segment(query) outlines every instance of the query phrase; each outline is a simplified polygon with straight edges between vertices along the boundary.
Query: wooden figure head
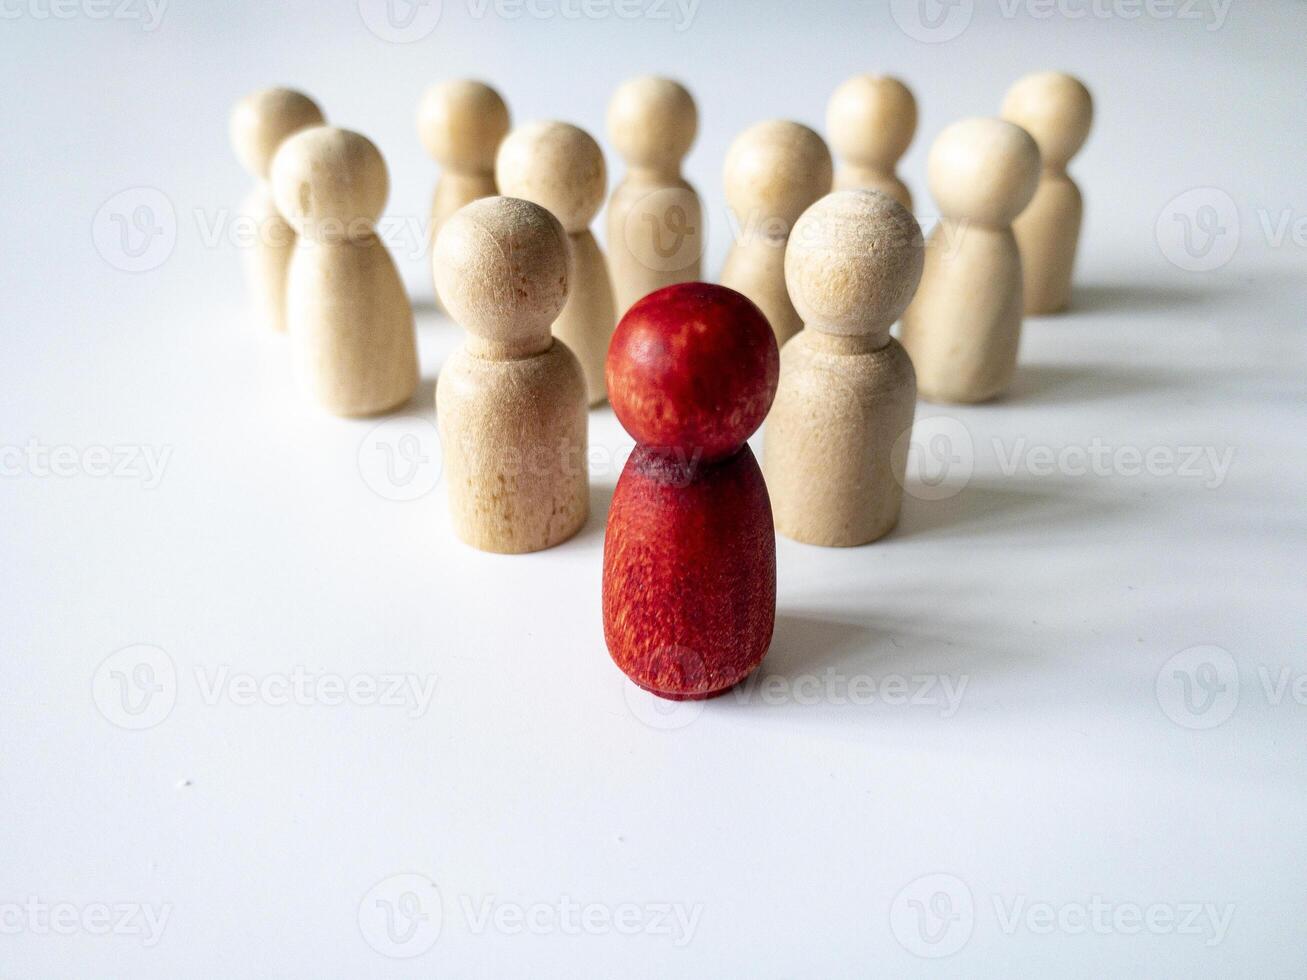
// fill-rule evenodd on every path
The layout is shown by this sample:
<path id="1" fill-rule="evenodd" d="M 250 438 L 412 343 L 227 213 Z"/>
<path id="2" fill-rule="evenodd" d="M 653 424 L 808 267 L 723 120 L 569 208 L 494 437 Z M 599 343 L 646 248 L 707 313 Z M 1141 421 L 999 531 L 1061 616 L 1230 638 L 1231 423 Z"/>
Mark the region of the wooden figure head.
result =
<path id="1" fill-rule="evenodd" d="M 500 192 L 505 195 L 531 201 L 545 208 L 557 217 L 566 231 L 574 234 L 586 230 L 602 205 L 606 188 L 606 171 L 602 152 L 596 141 L 585 131 L 570 124 L 554 121 L 527 123 L 512 131 L 500 146 L 496 159 L 496 178 Z"/>

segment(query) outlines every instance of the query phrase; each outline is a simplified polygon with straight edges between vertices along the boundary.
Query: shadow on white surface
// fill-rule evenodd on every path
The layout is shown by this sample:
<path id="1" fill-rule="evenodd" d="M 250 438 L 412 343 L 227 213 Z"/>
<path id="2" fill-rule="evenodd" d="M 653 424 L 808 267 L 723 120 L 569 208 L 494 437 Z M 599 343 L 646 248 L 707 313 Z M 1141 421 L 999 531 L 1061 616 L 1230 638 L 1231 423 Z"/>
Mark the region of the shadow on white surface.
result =
<path id="1" fill-rule="evenodd" d="M 765 675 L 799 676 L 855 662 L 867 661 L 867 650 L 873 646 L 878 631 L 869 623 L 850 618 L 838 619 L 833 613 L 806 610 L 778 611 L 772 644 L 760 671 Z"/>
<path id="2" fill-rule="evenodd" d="M 905 497 L 900 522 L 887 541 L 918 536 L 953 537 L 990 536 L 1001 530 L 1023 529 L 1041 535 L 1075 526 L 1092 527 L 1106 515 L 1119 509 L 1120 502 L 1109 502 L 1101 497 L 1091 497 L 1064 481 L 977 477 L 954 496 L 939 500 L 920 500 L 909 495 Z"/>
<path id="3" fill-rule="evenodd" d="M 1011 388 L 996 405 L 1017 404 L 1021 407 L 1062 403 L 1080 403 L 1097 399 L 1126 399 L 1193 387 L 1200 382 L 1192 372 L 1180 372 L 1115 363 L 1098 363 L 1086 364 L 1021 364 Z"/>
<path id="4" fill-rule="evenodd" d="M 573 540 L 579 543 L 597 539 L 601 544 L 604 536 L 610 507 L 615 488 L 612 484 L 592 482 L 590 486 L 590 512 L 586 523 Z"/>
<path id="5" fill-rule="evenodd" d="M 1239 294 L 1238 288 L 1233 284 L 1210 283 L 1206 282 L 1181 285 L 1158 283 L 1130 282 L 1126 283 L 1093 283 L 1074 286 L 1071 307 L 1064 313 L 1042 319 L 1057 321 L 1070 320 L 1083 315 L 1132 315 L 1173 311 L 1179 308 L 1208 305 Z"/>

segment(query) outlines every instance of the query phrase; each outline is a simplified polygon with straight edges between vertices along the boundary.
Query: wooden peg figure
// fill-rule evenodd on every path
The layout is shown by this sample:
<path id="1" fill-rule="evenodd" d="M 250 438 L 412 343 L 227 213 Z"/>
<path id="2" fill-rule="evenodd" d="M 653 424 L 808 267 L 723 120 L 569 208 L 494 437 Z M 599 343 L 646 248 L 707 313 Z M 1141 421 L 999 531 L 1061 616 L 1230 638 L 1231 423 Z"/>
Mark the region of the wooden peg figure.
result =
<path id="1" fill-rule="evenodd" d="M 920 395 L 930 401 L 968 403 L 993 399 L 1007 388 L 1016 367 L 1023 312 L 1021 262 L 1011 223 L 1032 198 L 1039 178 L 1039 153 L 1033 138 L 1019 126 L 993 118 L 970 118 L 949 125 L 934 142 L 928 160 L 928 184 L 942 215 L 927 243 L 923 276 L 915 298 L 903 317 L 901 340 L 913 360 Z"/>
<path id="2" fill-rule="evenodd" d="M 827 133 L 832 146 L 843 163 L 835 177 L 835 189 L 865 188 L 882 191 L 911 212 L 913 203 L 910 191 L 896 173 L 898 162 L 908 150 L 916 131 L 918 118 L 916 101 L 910 89 L 894 76 L 856 75 L 843 83 L 832 94 L 827 110 Z"/>
<path id="3" fill-rule="evenodd" d="M 281 332 L 286 330 L 285 298 L 287 275 L 297 235 L 277 209 L 269 182 L 273 157 L 285 139 L 304 129 L 325 124 L 323 114 L 315 102 L 303 93 L 283 88 L 269 88 L 253 93 L 239 101 L 233 109 L 229 126 L 231 142 L 242 165 L 258 182 L 242 206 L 242 213 L 253 222 L 258 233 L 254 244 L 245 254 L 246 275 L 257 319 L 267 328 Z"/>
<path id="4" fill-rule="evenodd" d="M 448 358 L 437 379 L 436 406 L 453 525 L 461 540 L 483 551 L 522 554 L 551 547 L 573 536 L 585 523 L 589 508 L 586 387 L 580 363 L 564 342 L 551 335 L 550 324 L 566 304 L 569 285 L 568 237 L 555 216 L 534 203 L 505 197 L 491 197 L 470 203 L 447 220 L 435 242 L 433 260 L 437 290 L 451 317 L 468 331 L 465 343 Z"/>
<path id="5" fill-rule="evenodd" d="M 581 363 L 586 380 L 588 403 L 595 406 L 607 398 L 603 371 L 605 354 L 616 323 L 614 296 L 606 262 L 589 227 L 602 204 L 606 187 L 606 172 L 601 149 L 589 134 L 570 124 L 548 121 L 524 125 L 511 132 L 501 145 L 496 160 L 496 177 L 501 193 L 537 203 L 556 216 L 570 237 L 572 287 L 566 304 L 553 325 L 553 333 L 573 351 Z"/>
<path id="6" fill-rule="evenodd" d="M 706 238 L 700 197 L 681 174 L 681 165 L 697 134 L 697 110 L 692 96 L 683 86 L 667 78 L 646 76 L 630 79 L 617 89 L 606 112 L 610 140 L 628 164 L 628 173 L 613 191 L 607 210 L 607 249 L 618 315 L 644 296 L 668 285 L 699 280 Z"/>
<path id="7" fill-rule="evenodd" d="M 388 174 L 380 151 L 366 138 L 351 131 L 325 126 L 306 130 L 288 139 L 277 153 L 272 166 L 272 185 L 278 209 L 299 235 L 289 272 L 287 288 L 287 316 L 300 383 L 321 406 L 340 416 L 364 416 L 382 412 L 408 401 L 418 384 L 418 365 L 412 308 L 392 257 L 374 230 L 388 195 Z"/>
<path id="8" fill-rule="evenodd" d="M 664 699 L 693 700 L 719 695 L 747 676 L 763 660 L 773 633 L 776 597 L 775 535 L 766 486 L 746 439 L 761 425 L 775 394 L 779 361 L 774 336 L 759 309 L 743 295 L 721 286 L 689 283 L 669 286 L 638 301 L 622 318 L 609 349 L 607 368 L 614 412 L 637 443 L 618 481 L 610 509 L 604 544 L 603 609 L 605 638 L 613 660 L 634 683 Z"/>
<path id="9" fill-rule="evenodd" d="M 764 469 L 779 532 L 798 541 L 827 546 L 856 546 L 877 540 L 896 526 L 901 503 L 907 456 L 894 452 L 897 440 L 912 428 L 917 384 L 910 358 L 888 331 L 911 301 L 921 277 L 924 256 L 921 230 L 910 213 L 891 197 L 872 190 L 844 190 L 823 197 L 800 217 L 787 248 L 785 268 L 789 291 L 806 327 L 782 348 L 779 389 L 764 432 Z"/>
<path id="10" fill-rule="evenodd" d="M 781 346 L 803 326 L 787 292 L 784 277 L 784 252 L 791 228 L 805 209 L 831 189 L 832 167 L 830 152 L 818 134 L 806 126 L 790 121 L 768 121 L 752 126 L 737 137 L 729 149 L 724 168 L 725 197 L 735 219 L 736 238 L 731 247 L 720 277 L 721 283 L 746 295 L 764 312 Z"/>
<path id="11" fill-rule="evenodd" d="M 494 176 L 495 154 L 510 125 L 508 107 L 495 89 L 480 81 L 460 79 L 436 83 L 425 92 L 419 104 L 417 122 L 419 136 L 427 152 L 443 168 L 435 186 L 428 227 L 428 241 L 433 242 L 443 222 L 460 208 L 472 201 L 497 194 Z"/>
<path id="12" fill-rule="evenodd" d="M 1026 129 L 1038 145 L 1043 169 L 1034 198 L 1015 220 L 1013 227 L 1021 254 L 1026 314 L 1051 314 L 1065 310 L 1070 302 L 1073 269 L 1082 220 L 1083 200 L 1079 188 L 1067 172 L 1068 164 L 1087 139 L 1092 124 L 1093 104 L 1089 90 L 1077 78 L 1058 72 L 1040 72 L 1022 77 L 1008 92 L 1002 108 L 1003 118 Z"/>

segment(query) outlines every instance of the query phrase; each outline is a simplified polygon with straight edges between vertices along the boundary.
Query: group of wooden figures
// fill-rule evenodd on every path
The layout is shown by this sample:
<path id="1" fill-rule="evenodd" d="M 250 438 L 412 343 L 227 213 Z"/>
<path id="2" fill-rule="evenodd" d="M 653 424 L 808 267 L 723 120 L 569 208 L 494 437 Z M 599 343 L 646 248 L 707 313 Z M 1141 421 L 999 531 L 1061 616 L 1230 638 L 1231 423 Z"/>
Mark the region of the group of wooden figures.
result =
<path id="1" fill-rule="evenodd" d="M 792 121 L 768 121 L 748 128 L 729 147 L 723 177 L 737 232 L 717 286 L 700 282 L 705 229 L 702 203 L 679 171 L 697 131 L 697 109 L 687 89 L 668 79 L 644 76 L 621 85 L 608 107 L 608 135 L 629 166 L 609 201 L 606 258 L 589 229 L 607 190 L 604 158 L 594 138 L 572 124 L 539 121 L 512 129 L 504 99 L 480 81 L 447 81 L 428 90 L 417 113 L 421 141 L 443 167 L 431 211 L 432 265 L 438 300 L 467 337 L 439 372 L 436 405 L 453 526 L 464 541 L 487 552 L 520 553 L 548 548 L 573 536 L 588 517 L 587 409 L 607 399 L 637 445 L 616 487 L 605 538 L 604 622 L 609 651 L 631 680 L 664 698 L 704 698 L 726 691 L 758 665 L 771 641 L 776 585 L 774 530 L 811 545 L 855 546 L 882 538 L 897 523 L 917 392 L 931 401 L 978 402 L 1000 395 L 1013 377 L 1023 313 L 1052 313 L 1067 307 L 1083 206 L 1065 167 L 1089 135 L 1093 104 L 1085 85 L 1068 75 L 1044 71 L 1014 84 L 998 118 L 962 119 L 943 130 L 929 153 L 928 178 L 941 217 L 928 242 L 913 215 L 911 195 L 894 171 L 917 129 L 916 100 L 897 78 L 858 75 L 837 88 L 826 121 L 841 169 L 816 131 Z M 383 413 L 410 400 L 419 380 L 412 308 L 392 259 L 375 231 L 389 190 L 386 168 L 377 147 L 358 133 L 327 126 L 317 105 L 301 92 L 268 88 L 238 102 L 230 124 L 237 155 L 259 181 L 247 208 L 266 230 L 250 254 L 252 290 L 263 320 L 290 334 L 298 376 L 311 396 L 333 414 L 359 416 Z M 767 419 L 761 469 L 745 441 Z M 901 317 L 901 343 L 889 334 Z"/>

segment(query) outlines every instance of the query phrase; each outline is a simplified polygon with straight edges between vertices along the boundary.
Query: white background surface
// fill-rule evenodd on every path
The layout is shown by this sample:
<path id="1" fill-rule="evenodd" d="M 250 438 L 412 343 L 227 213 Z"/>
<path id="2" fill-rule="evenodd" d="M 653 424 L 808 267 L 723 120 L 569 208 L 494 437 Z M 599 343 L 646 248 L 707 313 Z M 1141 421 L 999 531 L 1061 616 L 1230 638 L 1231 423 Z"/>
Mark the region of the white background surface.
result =
<path id="1" fill-rule="evenodd" d="M 79 3 L 57 19 L 43 0 L 11 0 L 0 23 L 4 215 L 0 611 L 0 976 L 715 976 L 1301 976 L 1304 968 L 1305 740 L 1304 535 L 1303 140 L 1305 6 L 1238 0 L 1231 9 L 1100 2 L 937 8 L 952 39 L 925 43 L 909 35 L 914 5 L 726 2 L 627 21 L 601 2 L 584 18 L 518 16 L 448 0 L 433 31 L 408 45 L 378 39 L 353 3 L 171 3 L 153 31 Z M 836 552 L 780 541 L 778 630 L 759 685 L 708 704 L 663 711 L 629 691 L 602 644 L 599 577 L 605 507 L 630 442 L 606 408 L 592 413 L 594 514 L 580 537 L 544 554 L 507 558 L 474 553 L 451 535 L 442 488 L 408 503 L 377 494 L 375 424 L 323 417 L 294 392 L 285 343 L 248 323 L 231 220 L 249 182 L 227 146 L 227 110 L 247 90 L 280 82 L 312 92 L 333 121 L 372 136 L 391 165 L 393 221 L 424 217 L 436 171 L 417 143 L 412 116 L 423 87 L 446 76 L 481 75 L 502 88 L 517 121 L 560 116 L 601 134 L 605 99 L 624 76 L 654 70 L 684 78 L 699 99 L 702 132 L 686 169 L 707 200 L 714 274 L 728 243 L 718 170 L 729 139 L 754 120 L 789 116 L 822 128 L 828 91 L 854 71 L 895 71 L 916 88 L 922 125 L 902 169 L 930 226 L 924 163 L 930 140 L 953 118 L 994 112 L 1013 78 L 1047 66 L 1084 76 L 1098 99 L 1095 132 L 1072 168 L 1089 201 L 1074 313 L 1027 323 L 1020 377 L 1006 400 L 978 408 L 918 407 L 927 477 L 952 460 L 940 501 L 915 477 L 898 532 L 872 547 Z M 398 673 L 435 686 L 428 705 L 287 703 L 274 685 L 245 705 L 238 675 L 273 683 L 298 672 L 365 683 Z M 417 307 L 425 382 L 405 424 L 427 432 L 435 374 L 459 332 L 432 311 L 425 257 L 402 239 L 394 246 Z M 148 200 L 130 188 L 152 188 L 162 228 L 148 272 L 126 273 L 113 219 Z M 134 681 L 135 644 L 154 645 L 156 694 L 143 715 L 124 714 L 115 669 Z M 161 475 L 97 476 L 97 445 L 167 458 Z M 142 912 L 104 936 L 97 906 L 145 906 L 166 918 L 160 936 L 141 936 Z M 1194 470 L 1136 473 L 1129 452 L 1208 452 Z M 1040 452 L 1107 447 L 1110 474 L 1078 473 L 1074 454 L 1047 473 Z M 1175 234 L 1210 205 L 1221 226 L 1188 257 Z M 28 444 L 73 448 L 66 477 L 27 460 Z M 894 677 L 931 679 L 926 704 L 896 703 Z M 384 903 L 427 917 L 385 931 Z M 52 926 L 31 900 L 73 916 Z"/>

